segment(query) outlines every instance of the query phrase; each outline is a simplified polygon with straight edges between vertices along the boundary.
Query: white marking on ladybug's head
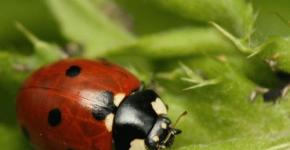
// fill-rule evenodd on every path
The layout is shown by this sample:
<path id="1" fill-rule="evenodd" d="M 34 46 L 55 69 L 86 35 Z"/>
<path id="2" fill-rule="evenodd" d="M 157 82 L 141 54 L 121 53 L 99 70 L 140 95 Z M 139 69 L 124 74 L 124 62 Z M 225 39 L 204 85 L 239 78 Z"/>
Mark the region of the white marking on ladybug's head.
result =
<path id="1" fill-rule="evenodd" d="M 167 129 L 167 124 L 163 122 L 161 124 L 161 128 L 163 129 Z"/>
<path id="2" fill-rule="evenodd" d="M 105 125 L 108 131 L 111 132 L 112 130 L 113 122 L 114 118 L 114 114 L 112 113 L 111 113 L 107 115 L 105 119 Z"/>
<path id="3" fill-rule="evenodd" d="M 160 140 L 158 136 L 155 136 L 151 139 L 155 142 L 158 142 Z"/>
<path id="4" fill-rule="evenodd" d="M 124 99 L 126 95 L 123 93 L 118 93 L 114 95 L 114 103 L 116 107 L 117 105 L 117 108 Z"/>
<path id="5" fill-rule="evenodd" d="M 167 109 L 165 105 L 160 98 L 156 98 L 156 100 L 152 102 L 151 103 L 152 106 L 155 112 L 159 115 L 163 114 L 167 114 Z"/>
<path id="6" fill-rule="evenodd" d="M 131 141 L 130 146 L 132 146 L 128 149 L 131 150 L 147 150 L 145 145 L 145 141 L 142 139 L 135 139 Z"/>

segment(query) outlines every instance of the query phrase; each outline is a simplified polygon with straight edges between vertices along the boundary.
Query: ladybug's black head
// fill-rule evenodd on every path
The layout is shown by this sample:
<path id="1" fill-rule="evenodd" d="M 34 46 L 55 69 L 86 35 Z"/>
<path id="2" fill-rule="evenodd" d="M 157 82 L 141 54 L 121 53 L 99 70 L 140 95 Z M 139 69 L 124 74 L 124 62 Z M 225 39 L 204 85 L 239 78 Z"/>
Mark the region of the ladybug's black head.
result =
<path id="1" fill-rule="evenodd" d="M 145 90 L 143 91 L 138 91 L 129 96 L 122 101 L 118 108 L 114 119 L 113 128 L 113 135 L 115 147 L 116 150 L 157 150 L 171 146 L 173 143 L 175 135 L 176 135 L 182 132 L 174 127 L 174 125 L 172 126 L 171 122 L 167 116 L 167 109 L 165 105 L 156 93 L 152 90 Z"/>
<path id="2" fill-rule="evenodd" d="M 150 149 L 161 149 L 169 147 L 173 144 L 175 136 L 176 135 L 181 133 L 181 130 L 173 128 L 170 120 L 165 116 L 161 115 L 157 120 L 147 137 L 145 141 L 146 146 Z"/>

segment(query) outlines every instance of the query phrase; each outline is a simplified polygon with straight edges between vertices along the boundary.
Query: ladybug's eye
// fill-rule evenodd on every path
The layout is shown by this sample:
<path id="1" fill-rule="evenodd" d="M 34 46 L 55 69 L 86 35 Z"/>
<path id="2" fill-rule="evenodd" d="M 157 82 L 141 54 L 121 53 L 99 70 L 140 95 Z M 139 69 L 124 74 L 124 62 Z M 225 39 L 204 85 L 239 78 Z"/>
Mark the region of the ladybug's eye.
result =
<path id="1" fill-rule="evenodd" d="M 66 76 L 70 77 L 74 77 L 80 74 L 81 70 L 82 69 L 78 66 L 74 65 L 73 66 L 69 66 L 71 67 L 67 69 L 66 72 Z"/>

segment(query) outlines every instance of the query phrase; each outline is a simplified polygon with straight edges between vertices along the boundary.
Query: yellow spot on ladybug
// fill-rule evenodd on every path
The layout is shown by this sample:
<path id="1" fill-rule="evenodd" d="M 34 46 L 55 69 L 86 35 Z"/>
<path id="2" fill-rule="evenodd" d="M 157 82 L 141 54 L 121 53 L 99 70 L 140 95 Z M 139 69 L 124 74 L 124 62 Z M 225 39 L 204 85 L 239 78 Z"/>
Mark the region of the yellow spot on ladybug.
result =
<path id="1" fill-rule="evenodd" d="M 114 98 L 114 102 L 115 106 L 117 106 L 118 107 L 125 97 L 125 94 L 123 93 L 119 93 L 115 95 Z"/>
<path id="2" fill-rule="evenodd" d="M 165 105 L 160 98 L 156 98 L 156 100 L 152 102 L 151 103 L 152 106 L 154 110 L 158 115 L 163 114 L 167 114 L 167 109 Z"/>
<path id="3" fill-rule="evenodd" d="M 130 147 L 131 146 L 129 150 L 147 150 L 145 144 L 144 140 L 140 139 L 136 139 L 134 140 L 130 143 Z"/>
<path id="4" fill-rule="evenodd" d="M 108 115 L 107 116 L 105 119 L 105 125 L 108 131 L 111 132 L 112 130 L 113 123 L 114 115 L 115 114 L 111 113 Z"/>

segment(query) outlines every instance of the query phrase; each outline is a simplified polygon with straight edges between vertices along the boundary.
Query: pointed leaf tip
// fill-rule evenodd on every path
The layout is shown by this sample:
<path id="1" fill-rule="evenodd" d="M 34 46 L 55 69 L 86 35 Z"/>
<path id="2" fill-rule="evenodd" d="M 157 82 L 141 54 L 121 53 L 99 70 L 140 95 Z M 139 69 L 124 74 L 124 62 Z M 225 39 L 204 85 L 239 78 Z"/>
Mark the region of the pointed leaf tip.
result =
<path id="1" fill-rule="evenodd" d="M 65 58 L 68 56 L 63 52 L 62 52 L 60 47 L 58 45 L 49 43 L 41 40 L 30 31 L 22 24 L 20 22 L 16 21 L 15 24 L 16 28 L 28 38 L 28 39 L 32 44 L 34 46 L 35 54 L 36 57 L 40 57 L 40 59 L 42 59 L 44 63 L 47 63 L 55 61 L 61 59 Z"/>

